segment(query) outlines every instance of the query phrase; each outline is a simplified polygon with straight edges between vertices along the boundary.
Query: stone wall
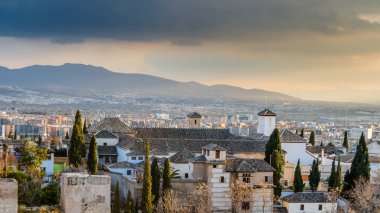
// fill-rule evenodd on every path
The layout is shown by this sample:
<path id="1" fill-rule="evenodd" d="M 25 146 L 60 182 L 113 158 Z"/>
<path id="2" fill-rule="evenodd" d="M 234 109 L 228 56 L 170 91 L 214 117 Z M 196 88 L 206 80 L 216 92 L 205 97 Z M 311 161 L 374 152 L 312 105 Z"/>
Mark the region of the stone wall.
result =
<path id="1" fill-rule="evenodd" d="M 79 173 L 65 173 L 61 175 L 61 205 L 64 212 L 69 213 L 73 212 L 84 213 L 109 213 L 111 210 L 110 206 L 111 200 L 110 196 L 111 192 L 111 177 L 104 175 L 91 175 Z"/>
<path id="2" fill-rule="evenodd" d="M 5 178 L 1 178 L 0 181 L 0 212 L 5 213 L 17 213 L 18 211 L 18 184 L 16 180 L 15 179 Z"/>

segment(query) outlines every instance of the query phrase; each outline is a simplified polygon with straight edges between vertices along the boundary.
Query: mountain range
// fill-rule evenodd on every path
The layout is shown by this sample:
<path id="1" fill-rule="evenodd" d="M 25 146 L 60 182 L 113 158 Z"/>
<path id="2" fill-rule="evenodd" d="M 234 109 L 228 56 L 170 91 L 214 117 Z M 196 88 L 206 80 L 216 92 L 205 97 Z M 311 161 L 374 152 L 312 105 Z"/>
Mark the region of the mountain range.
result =
<path id="1" fill-rule="evenodd" d="M 72 94 L 89 96 L 93 94 L 124 94 L 140 96 L 155 96 L 170 97 L 193 98 L 232 99 L 239 99 L 257 101 L 298 101 L 299 99 L 285 94 L 258 89 L 245 89 L 238 87 L 226 85 L 214 85 L 210 86 L 194 82 L 182 82 L 149 75 L 133 73 L 123 73 L 113 72 L 102 67 L 97 67 L 89 65 L 67 63 L 61 66 L 39 65 L 30 66 L 18 69 L 9 69 L 5 67 L 0 67 L 0 85 L 16 86 L 22 88 L 40 91 L 67 94 Z"/>

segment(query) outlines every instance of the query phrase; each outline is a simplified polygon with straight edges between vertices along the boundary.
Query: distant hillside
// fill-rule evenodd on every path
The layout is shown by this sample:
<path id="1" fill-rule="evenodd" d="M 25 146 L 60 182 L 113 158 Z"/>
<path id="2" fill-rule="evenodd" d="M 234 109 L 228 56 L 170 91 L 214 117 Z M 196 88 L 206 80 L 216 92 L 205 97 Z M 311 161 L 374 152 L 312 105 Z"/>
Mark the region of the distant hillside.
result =
<path id="1" fill-rule="evenodd" d="M 202 98 L 224 98 L 235 99 L 279 101 L 296 101 L 300 99 L 279 93 L 256 89 L 246 89 L 225 85 L 217 85 L 209 86 L 194 82 L 181 82 L 153 76 L 141 74 L 129 74 L 112 72 L 104 68 L 87 65 L 77 64 L 65 64 L 61 66 L 43 66 L 39 65 L 31 66 L 19 69 L 8 69 L 4 67 L 0 67 L 0 85 L 6 85 L 17 86 L 22 88 L 55 92 L 72 93 L 83 95 L 90 95 L 94 93 L 101 94 L 127 94 L 149 96 L 180 97 L 189 98 L 193 97 Z"/>

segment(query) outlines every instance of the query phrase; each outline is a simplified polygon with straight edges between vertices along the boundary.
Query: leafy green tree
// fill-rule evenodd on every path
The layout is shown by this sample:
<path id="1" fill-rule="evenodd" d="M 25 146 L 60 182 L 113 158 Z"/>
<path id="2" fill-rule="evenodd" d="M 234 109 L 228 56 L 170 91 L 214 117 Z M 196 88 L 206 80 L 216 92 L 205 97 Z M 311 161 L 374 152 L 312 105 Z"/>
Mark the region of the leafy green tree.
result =
<path id="1" fill-rule="evenodd" d="M 299 159 L 295 170 L 294 177 L 293 188 L 294 192 L 303 192 L 305 185 L 303 182 L 302 177 L 300 164 L 300 160 Z"/>
<path id="2" fill-rule="evenodd" d="M 304 129 L 302 127 L 300 137 L 304 138 Z"/>
<path id="3" fill-rule="evenodd" d="M 49 185 L 42 189 L 41 194 L 41 204 L 44 205 L 58 205 L 60 201 L 60 185 L 57 183 L 50 183 Z"/>
<path id="4" fill-rule="evenodd" d="M 84 134 L 88 134 L 87 125 L 87 120 L 85 117 L 83 128 L 83 132 Z"/>
<path id="5" fill-rule="evenodd" d="M 68 130 L 66 133 L 65 139 L 70 139 Z"/>
<path id="6" fill-rule="evenodd" d="M 344 140 L 342 146 L 346 149 L 346 153 L 348 153 L 349 149 L 348 137 L 348 133 L 346 130 L 344 133 Z"/>
<path id="7" fill-rule="evenodd" d="M 120 202 L 120 194 L 118 181 L 115 188 L 114 197 L 114 199 L 112 209 L 112 213 L 119 213 L 121 212 L 120 207 L 121 209 Z"/>
<path id="8" fill-rule="evenodd" d="M 134 202 L 132 198 L 131 193 L 129 190 L 128 193 L 126 204 L 125 213 L 134 213 L 135 211 Z"/>
<path id="9" fill-rule="evenodd" d="M 58 145 L 58 141 L 56 137 L 53 137 L 50 144 L 52 146 L 57 146 Z"/>
<path id="10" fill-rule="evenodd" d="M 152 182 L 150 162 L 149 153 L 150 155 L 150 140 L 149 140 L 144 144 L 146 144 L 145 157 L 144 172 L 143 181 L 143 185 L 142 204 L 142 212 L 145 213 L 152 213 L 153 211 L 153 203 L 152 186 Z"/>
<path id="11" fill-rule="evenodd" d="M 318 158 L 317 161 L 315 159 L 313 162 L 309 177 L 309 183 L 310 187 L 313 192 L 317 191 L 320 181 L 320 171 L 318 167 L 319 163 Z"/>
<path id="12" fill-rule="evenodd" d="M 160 195 L 160 170 L 158 164 L 158 159 L 155 157 L 154 156 L 151 167 L 152 186 L 152 194 L 154 197 L 154 203 L 157 207 L 157 205 Z"/>
<path id="13" fill-rule="evenodd" d="M 165 159 L 165 160 L 163 172 L 163 183 L 162 190 L 164 194 L 164 191 L 169 190 L 172 188 L 171 183 L 171 171 L 170 162 L 168 158 Z"/>
<path id="14" fill-rule="evenodd" d="M 95 136 L 92 136 L 89 147 L 89 152 L 87 158 L 87 168 L 89 172 L 90 173 L 94 175 L 95 174 L 97 174 L 98 168 L 98 158 L 97 145 Z"/>
<path id="15" fill-rule="evenodd" d="M 22 146 L 20 150 L 20 155 L 18 163 L 19 168 L 29 176 L 33 178 L 40 178 L 44 175 L 44 171 L 40 167 L 43 161 L 48 159 L 48 156 L 47 149 L 43 148 L 37 148 L 36 144 L 30 141 L 26 141 Z"/>
<path id="16" fill-rule="evenodd" d="M 328 183 L 328 188 L 330 192 L 333 189 L 335 189 L 336 183 L 335 184 L 337 174 L 336 173 L 335 158 L 334 158 L 331 169 L 331 171 Z"/>
<path id="17" fill-rule="evenodd" d="M 313 130 L 310 135 L 309 142 L 313 147 L 315 144 L 315 133 Z"/>
<path id="18" fill-rule="evenodd" d="M 82 161 L 83 153 L 85 157 L 85 141 L 82 129 L 81 115 L 79 110 L 78 109 L 75 118 L 75 122 L 73 126 L 72 135 L 70 140 L 69 155 L 69 164 L 72 165 L 77 168 L 81 165 Z"/>

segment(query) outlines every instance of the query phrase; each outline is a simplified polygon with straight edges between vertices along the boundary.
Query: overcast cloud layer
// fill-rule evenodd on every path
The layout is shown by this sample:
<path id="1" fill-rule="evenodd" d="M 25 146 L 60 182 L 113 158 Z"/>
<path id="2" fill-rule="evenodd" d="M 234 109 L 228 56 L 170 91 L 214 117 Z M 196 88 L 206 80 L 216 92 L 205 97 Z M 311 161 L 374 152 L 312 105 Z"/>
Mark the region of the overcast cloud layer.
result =
<path id="1" fill-rule="evenodd" d="M 0 8 L 0 65 L 11 67 L 19 67 L 34 64 L 61 64 L 67 62 L 74 62 L 98 65 L 122 72 L 139 72 L 161 76 L 183 81 L 197 81 L 209 84 L 226 83 L 249 88 L 260 88 L 282 92 L 308 99 L 376 102 L 380 100 L 370 95 L 380 90 L 377 79 L 380 79 L 380 2 L 376 0 L 369 1 L 345 0 L 208 0 L 113 0 L 1 0 Z"/>

